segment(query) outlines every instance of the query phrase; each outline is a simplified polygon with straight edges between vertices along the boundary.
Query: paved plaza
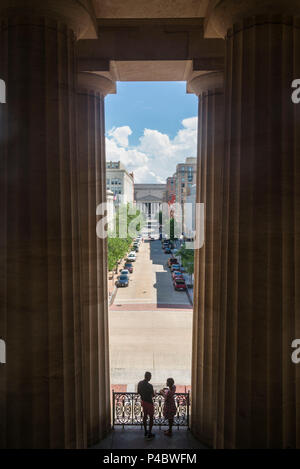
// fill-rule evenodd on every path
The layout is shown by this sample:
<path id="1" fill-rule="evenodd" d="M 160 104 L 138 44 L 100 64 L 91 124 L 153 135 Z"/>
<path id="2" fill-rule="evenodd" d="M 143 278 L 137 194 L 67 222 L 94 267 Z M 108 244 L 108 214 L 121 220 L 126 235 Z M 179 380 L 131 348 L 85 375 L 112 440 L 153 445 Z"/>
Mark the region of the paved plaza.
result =
<path id="1" fill-rule="evenodd" d="M 189 386 L 191 382 L 192 322 L 193 311 L 186 292 L 175 292 L 172 284 L 171 275 L 167 263 L 169 256 L 164 254 L 159 240 L 142 242 L 134 267 L 134 271 L 131 275 L 129 287 L 119 289 L 109 313 L 110 335 L 111 385 L 127 385 L 127 391 L 135 391 L 137 382 L 142 378 L 146 370 L 151 371 L 153 376 L 152 381 L 154 387 L 158 388 L 165 384 L 166 378 L 172 376 L 178 386 Z"/>

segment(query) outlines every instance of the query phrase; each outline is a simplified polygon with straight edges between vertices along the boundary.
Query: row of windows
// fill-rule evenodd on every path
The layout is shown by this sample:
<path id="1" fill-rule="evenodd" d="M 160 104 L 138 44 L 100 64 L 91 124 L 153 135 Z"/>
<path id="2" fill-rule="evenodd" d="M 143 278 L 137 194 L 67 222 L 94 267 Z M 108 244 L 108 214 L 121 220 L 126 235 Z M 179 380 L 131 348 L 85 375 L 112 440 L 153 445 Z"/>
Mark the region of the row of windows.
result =
<path id="1" fill-rule="evenodd" d="M 109 180 L 111 179 L 107 179 L 107 185 L 111 185 L 109 184 L 116 185 L 122 185 L 122 180 L 118 178 L 112 178 L 114 179 Z"/>
<path id="2" fill-rule="evenodd" d="M 106 165 L 108 169 L 118 169 L 119 167 L 119 162 L 109 162 L 111 163 L 107 163 L 107 165 Z"/>
<path id="3" fill-rule="evenodd" d="M 187 168 L 183 166 L 182 168 L 181 166 L 181 171 L 183 172 L 188 171 L 189 172 L 193 172 L 194 170 L 194 168 L 193 167 L 189 167 Z"/>

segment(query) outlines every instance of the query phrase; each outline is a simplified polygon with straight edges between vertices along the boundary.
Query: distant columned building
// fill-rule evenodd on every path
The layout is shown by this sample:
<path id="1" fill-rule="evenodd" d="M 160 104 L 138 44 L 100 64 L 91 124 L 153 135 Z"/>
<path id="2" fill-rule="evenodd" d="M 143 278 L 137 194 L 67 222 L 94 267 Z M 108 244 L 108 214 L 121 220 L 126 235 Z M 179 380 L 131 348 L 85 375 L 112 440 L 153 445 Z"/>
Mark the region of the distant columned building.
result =
<path id="1" fill-rule="evenodd" d="M 162 203 L 166 202 L 166 184 L 134 184 L 134 196 L 136 203 L 137 209 L 146 215 L 147 218 L 150 218 L 158 214 L 161 209 Z"/>

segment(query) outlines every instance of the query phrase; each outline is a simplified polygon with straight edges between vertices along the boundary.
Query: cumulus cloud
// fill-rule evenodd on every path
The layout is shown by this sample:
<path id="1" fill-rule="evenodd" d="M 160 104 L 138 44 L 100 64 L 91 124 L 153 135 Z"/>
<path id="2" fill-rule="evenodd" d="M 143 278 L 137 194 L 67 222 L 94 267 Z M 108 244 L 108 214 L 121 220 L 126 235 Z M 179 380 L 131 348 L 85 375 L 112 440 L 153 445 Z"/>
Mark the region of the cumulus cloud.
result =
<path id="1" fill-rule="evenodd" d="M 124 126 L 120 127 L 111 129 L 108 133 L 108 136 L 113 140 L 119 145 L 123 147 L 127 147 L 129 144 L 129 136 L 132 135 L 132 131 L 130 127 L 128 126 Z"/>
<path id="2" fill-rule="evenodd" d="M 125 126 L 111 129 L 107 134 L 106 143 L 106 149 L 107 159 L 113 161 L 121 161 L 131 173 L 132 170 L 135 175 L 135 181 L 138 183 L 164 183 L 167 177 L 172 176 L 176 170 L 176 164 L 184 162 L 187 157 L 196 156 L 197 142 L 197 117 L 185 118 L 181 123 L 181 126 L 173 139 L 155 129 L 144 129 L 144 133 L 139 139 L 139 144 L 135 146 L 129 146 L 128 136 L 132 135 L 132 131 L 129 126 Z"/>

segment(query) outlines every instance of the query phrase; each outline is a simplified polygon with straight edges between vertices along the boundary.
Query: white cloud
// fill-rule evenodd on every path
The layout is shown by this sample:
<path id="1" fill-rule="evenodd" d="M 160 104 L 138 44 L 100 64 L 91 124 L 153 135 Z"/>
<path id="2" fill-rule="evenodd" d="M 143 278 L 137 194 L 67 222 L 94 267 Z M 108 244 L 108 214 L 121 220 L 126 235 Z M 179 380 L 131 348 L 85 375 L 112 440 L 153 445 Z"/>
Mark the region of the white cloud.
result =
<path id="1" fill-rule="evenodd" d="M 198 117 L 193 117 L 191 118 L 187 118 L 182 121 L 182 125 L 186 128 L 194 130 L 197 130 L 198 121 Z"/>
<path id="2" fill-rule="evenodd" d="M 132 136 L 132 131 L 130 127 L 128 126 L 121 126 L 123 127 L 114 128 L 109 131 L 108 134 L 117 144 L 123 147 L 127 147 L 129 145 L 129 141 L 128 139 L 131 134 Z"/>
<path id="3" fill-rule="evenodd" d="M 185 161 L 186 157 L 196 156 L 197 142 L 197 127 L 198 117 L 184 119 L 181 123 L 182 125 L 173 139 L 157 130 L 149 129 L 144 129 L 144 134 L 140 137 L 138 146 L 129 146 L 128 137 L 133 134 L 129 126 L 114 128 L 108 132 L 106 140 L 106 148 L 107 160 L 120 161 L 124 164 L 129 171 L 133 171 L 135 175 L 135 181 L 138 183 L 164 183 L 167 177 L 172 176 L 176 169 L 177 164 Z"/>

